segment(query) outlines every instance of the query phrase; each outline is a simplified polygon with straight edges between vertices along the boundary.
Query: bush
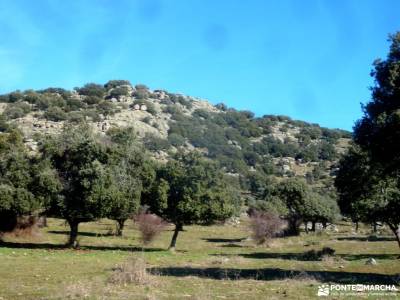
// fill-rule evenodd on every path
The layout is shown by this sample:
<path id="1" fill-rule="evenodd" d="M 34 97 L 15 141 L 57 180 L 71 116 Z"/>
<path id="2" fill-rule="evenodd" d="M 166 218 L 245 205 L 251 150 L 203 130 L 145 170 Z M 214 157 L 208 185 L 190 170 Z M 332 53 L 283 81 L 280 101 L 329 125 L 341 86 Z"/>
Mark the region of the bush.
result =
<path id="1" fill-rule="evenodd" d="M 67 119 L 67 115 L 61 108 L 57 107 L 51 107 L 44 113 L 44 117 L 48 120 L 57 122 L 59 121 L 63 121 Z"/>
<path id="2" fill-rule="evenodd" d="M 128 284 L 140 284 L 138 285 L 148 284 L 152 283 L 151 276 L 147 271 L 146 263 L 143 258 L 132 257 L 126 262 L 122 264 L 115 268 L 113 273 L 108 281 L 113 284 L 125 285 Z"/>
<path id="3" fill-rule="evenodd" d="M 85 102 L 82 101 L 78 99 L 70 97 L 66 99 L 66 110 L 69 111 L 78 111 L 82 108 L 85 108 L 86 106 Z"/>
<path id="4" fill-rule="evenodd" d="M 149 98 L 150 92 L 149 94 L 149 90 L 147 86 L 143 84 L 139 84 L 135 85 L 135 87 L 136 90 L 133 92 L 133 96 L 137 99 L 139 99 L 141 100 Z"/>
<path id="5" fill-rule="evenodd" d="M 172 146 L 176 147 L 183 146 L 185 143 L 185 138 L 178 134 L 174 133 L 168 135 L 168 140 Z"/>
<path id="6" fill-rule="evenodd" d="M 147 124 L 151 125 L 151 117 L 147 116 L 145 117 L 141 120 L 141 121 Z"/>
<path id="7" fill-rule="evenodd" d="M 114 115 L 117 111 L 118 113 L 118 109 L 112 102 L 106 101 L 101 101 L 97 106 L 97 110 L 99 113 L 105 115 L 103 116 Z"/>
<path id="8" fill-rule="evenodd" d="M 124 85 L 128 85 L 131 86 L 131 83 L 127 80 L 111 80 L 104 84 L 104 88 L 108 90 Z"/>
<path id="9" fill-rule="evenodd" d="M 285 223 L 278 215 L 268 212 L 259 212 L 255 211 L 251 216 L 250 223 L 250 228 L 252 232 L 252 237 L 258 244 L 262 244 L 267 242 L 271 239 L 281 234 L 284 228 Z"/>
<path id="10" fill-rule="evenodd" d="M 32 110 L 29 104 L 23 102 L 19 102 L 17 103 L 8 105 L 4 112 L 4 116 L 5 116 L 9 119 L 15 119 L 23 117 Z"/>
<path id="11" fill-rule="evenodd" d="M 88 83 L 81 88 L 77 88 L 77 92 L 81 95 L 89 96 L 93 96 L 97 97 L 102 98 L 104 97 L 106 92 L 105 88 L 101 85 L 93 83 Z"/>
<path id="12" fill-rule="evenodd" d="M 147 149 L 153 151 L 164 151 L 169 149 L 170 147 L 170 143 L 166 140 L 164 139 L 151 134 L 146 134 L 145 138 L 144 139 L 144 144 Z"/>
<path id="13" fill-rule="evenodd" d="M 182 112 L 180 108 L 172 104 L 171 105 L 167 105 L 167 106 L 163 108 L 163 112 L 166 113 L 168 113 L 172 115 L 172 118 L 174 118 L 174 115 L 181 114 Z"/>
<path id="14" fill-rule="evenodd" d="M 138 215 L 134 217 L 134 222 L 136 223 L 141 235 L 141 240 L 144 245 L 146 245 L 150 243 L 162 232 L 166 225 L 166 222 L 161 218 L 156 215 L 143 212 Z"/>
<path id="15" fill-rule="evenodd" d="M 83 113 L 81 112 L 74 111 L 69 113 L 68 112 L 67 118 L 69 122 L 74 123 L 80 123 L 84 121 L 85 117 Z"/>
<path id="16" fill-rule="evenodd" d="M 129 96 L 129 91 L 127 87 L 125 86 L 120 86 L 122 87 L 117 87 L 112 89 L 110 92 L 110 97 L 114 97 L 117 98 L 121 96 Z"/>
<path id="17" fill-rule="evenodd" d="M 85 97 L 83 101 L 87 104 L 90 105 L 95 105 L 101 102 L 102 101 L 103 101 L 102 97 L 94 96 L 90 95 L 90 96 Z"/>
<path id="18" fill-rule="evenodd" d="M 0 132 L 4 132 L 8 130 L 10 127 L 10 126 L 7 122 L 6 118 L 3 113 L 2 115 L 1 113 L 0 118 Z"/>

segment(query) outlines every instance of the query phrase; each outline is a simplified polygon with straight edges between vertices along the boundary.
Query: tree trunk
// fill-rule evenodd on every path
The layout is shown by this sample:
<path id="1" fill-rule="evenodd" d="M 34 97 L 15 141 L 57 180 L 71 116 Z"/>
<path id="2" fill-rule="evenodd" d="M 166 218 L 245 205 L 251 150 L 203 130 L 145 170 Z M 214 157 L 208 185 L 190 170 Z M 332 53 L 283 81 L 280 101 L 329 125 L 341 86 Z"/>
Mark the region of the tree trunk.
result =
<path id="1" fill-rule="evenodd" d="M 396 239 L 398 243 L 399 249 L 400 247 L 400 227 L 398 224 L 397 227 L 394 225 L 388 224 L 390 228 L 396 237 Z"/>
<path id="2" fill-rule="evenodd" d="M 375 221 L 373 224 L 373 233 L 375 233 L 376 235 L 377 231 L 377 224 Z"/>
<path id="3" fill-rule="evenodd" d="M 116 220 L 117 224 L 116 229 L 116 235 L 118 236 L 122 236 L 123 228 L 124 228 L 124 224 L 126 220 L 127 219 L 120 219 Z"/>
<path id="4" fill-rule="evenodd" d="M 308 235 L 309 232 L 308 227 L 308 222 L 304 222 L 305 227 L 305 231 Z"/>
<path id="5" fill-rule="evenodd" d="M 286 235 L 291 236 L 297 236 L 300 234 L 300 230 L 301 220 L 294 218 L 290 218 L 286 221 L 288 221 L 288 227 L 286 231 Z"/>
<path id="6" fill-rule="evenodd" d="M 324 231 L 327 227 L 327 222 L 325 221 L 323 222 L 322 223 L 322 224 Z"/>
<path id="7" fill-rule="evenodd" d="M 75 220 L 68 220 L 68 223 L 70 227 L 70 231 L 69 242 L 68 240 L 67 246 L 75 248 L 77 247 L 77 242 L 78 230 L 79 222 Z"/>
<path id="8" fill-rule="evenodd" d="M 357 220 L 355 223 L 355 232 L 359 233 L 358 232 L 359 228 L 359 223 Z"/>
<path id="9" fill-rule="evenodd" d="M 176 224 L 176 225 L 169 248 L 168 249 L 172 251 L 174 251 L 176 246 L 176 241 L 180 230 L 181 232 L 183 228 L 183 225 L 181 224 Z"/>
<path id="10" fill-rule="evenodd" d="M 314 233 L 316 230 L 316 222 L 314 221 L 312 221 L 312 227 L 311 229 Z"/>

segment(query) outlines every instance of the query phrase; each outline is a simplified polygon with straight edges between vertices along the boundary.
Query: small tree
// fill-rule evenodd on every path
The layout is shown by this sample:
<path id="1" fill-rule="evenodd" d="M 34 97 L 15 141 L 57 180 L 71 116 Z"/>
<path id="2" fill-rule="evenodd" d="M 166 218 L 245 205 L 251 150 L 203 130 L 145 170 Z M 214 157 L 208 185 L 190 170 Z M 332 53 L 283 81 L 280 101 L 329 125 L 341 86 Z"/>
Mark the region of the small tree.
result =
<path id="1" fill-rule="evenodd" d="M 0 231 L 13 231 L 17 225 L 19 218 L 27 215 L 38 214 L 42 211 L 45 204 L 52 199 L 56 198 L 59 187 L 54 173 L 49 167 L 46 161 L 42 161 L 35 157 L 30 157 L 27 152 L 26 148 L 22 141 L 22 135 L 16 130 L 0 135 Z"/>
<path id="2" fill-rule="evenodd" d="M 146 157 L 144 149 L 137 144 L 133 128 L 124 128 L 126 129 L 113 128 L 107 132 L 110 137 L 113 144 L 112 149 L 112 160 L 109 169 L 113 183 L 112 186 L 112 202 L 110 211 L 107 217 L 117 221 L 117 235 L 122 235 L 122 231 L 124 226 L 125 221 L 137 212 L 140 205 L 140 197 L 143 190 L 143 186 L 148 186 L 154 175 L 153 167 Z"/>
<path id="3" fill-rule="evenodd" d="M 58 136 L 51 138 L 44 143 L 41 148 L 41 152 L 44 158 L 48 158 L 51 162 L 61 186 L 60 197 L 55 201 L 50 202 L 47 209 L 48 213 L 54 216 L 65 218 L 70 226 L 70 235 L 68 243 L 69 246 L 75 246 L 78 233 L 78 227 L 81 222 L 93 221 L 98 218 L 106 216 L 111 206 L 112 194 L 112 179 L 107 169 L 107 165 L 109 158 L 106 147 L 99 141 L 87 125 L 82 125 L 78 128 L 67 128 Z"/>
<path id="4" fill-rule="evenodd" d="M 141 239 L 144 245 L 151 243 L 162 231 L 166 227 L 166 223 L 163 219 L 156 215 L 145 212 L 142 212 L 133 218 L 134 222 L 136 223 L 141 234 Z"/>
<path id="5" fill-rule="evenodd" d="M 82 95 L 88 96 L 92 96 L 102 98 L 105 96 L 106 90 L 103 86 L 98 84 L 92 83 L 87 83 L 89 84 L 85 84 L 82 88 L 77 88 L 77 92 Z"/>
<path id="6" fill-rule="evenodd" d="M 282 233 L 283 229 L 284 229 L 285 223 L 278 215 L 271 212 L 260 212 L 256 211 L 251 214 L 250 219 L 250 228 L 252 232 L 252 237 L 258 244 L 262 244 L 277 236 Z"/>
<path id="7" fill-rule="evenodd" d="M 170 245 L 169 249 L 175 249 L 177 237 L 184 225 L 195 224 L 210 224 L 215 221 L 225 219 L 232 215 L 233 211 L 233 206 L 231 202 L 231 198 L 222 177 L 215 164 L 200 158 L 198 154 L 194 153 L 186 154 L 179 153 L 175 160 L 171 160 L 164 166 L 160 167 L 157 171 L 157 176 L 151 188 L 147 193 L 143 194 L 143 203 L 149 206 L 151 211 L 162 217 L 175 225 L 175 230 Z"/>

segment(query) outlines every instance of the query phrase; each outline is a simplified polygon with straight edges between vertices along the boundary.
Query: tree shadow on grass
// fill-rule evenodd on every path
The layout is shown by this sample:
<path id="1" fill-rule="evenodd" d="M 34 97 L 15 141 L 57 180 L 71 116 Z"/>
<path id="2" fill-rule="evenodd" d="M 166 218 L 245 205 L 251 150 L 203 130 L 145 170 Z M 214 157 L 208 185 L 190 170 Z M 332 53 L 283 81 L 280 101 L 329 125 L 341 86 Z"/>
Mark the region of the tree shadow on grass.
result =
<path id="1" fill-rule="evenodd" d="M 105 246 L 87 245 L 83 245 L 78 248 L 78 250 L 108 251 L 116 251 L 139 252 L 156 252 L 167 251 L 166 249 L 158 248 L 143 248 L 139 247 L 121 246 Z M 37 249 L 52 250 L 61 250 L 72 249 L 63 244 L 38 243 L 21 243 L 0 241 L 0 247 L 9 248 Z M 176 252 L 184 252 L 182 250 Z"/>
<path id="2" fill-rule="evenodd" d="M 371 242 L 396 241 L 395 237 L 385 236 L 349 236 L 347 237 L 337 237 L 336 239 L 340 241 L 367 241 Z"/>
<path id="3" fill-rule="evenodd" d="M 156 268 L 149 268 L 148 270 L 151 274 L 155 274 L 163 276 L 171 276 L 178 277 L 195 276 L 203 278 L 222 280 L 226 279 L 235 280 L 243 280 L 248 279 L 269 281 L 270 280 L 279 280 L 305 278 L 314 279 L 321 282 L 329 282 L 341 284 L 398 284 L 399 280 L 399 275 L 389 275 L 373 273 L 340 272 L 332 271 L 308 271 L 288 270 L 276 268 L 250 269 L 215 268 L 202 268 L 180 267 L 158 267 Z"/>
<path id="4" fill-rule="evenodd" d="M 234 248 L 242 248 L 246 246 L 244 246 L 239 244 L 231 243 L 227 243 L 229 244 L 224 244 L 219 247 Z"/>
<path id="5" fill-rule="evenodd" d="M 318 256 L 310 255 L 310 252 L 298 253 L 280 253 L 258 252 L 254 253 L 250 253 L 238 254 L 238 255 L 246 258 L 257 259 L 283 259 L 287 260 L 310 261 L 317 261 L 323 258 Z M 372 258 L 377 259 L 390 259 L 397 260 L 399 254 L 335 254 L 331 256 L 334 258 L 340 258 L 349 261 L 361 260 L 366 259 Z"/>
<path id="6" fill-rule="evenodd" d="M 86 232 L 79 232 L 80 237 L 81 236 L 94 237 L 106 237 L 115 236 L 116 238 L 116 235 L 111 233 L 104 233 Z M 55 234 L 65 235 L 69 235 L 70 233 L 69 231 L 65 231 L 59 230 L 60 231 L 54 230 L 50 230 L 52 231 L 48 231 L 48 233 Z"/>
<path id="7" fill-rule="evenodd" d="M 202 238 L 202 240 L 204 240 L 208 242 L 215 243 L 236 243 L 241 242 L 247 238 L 238 238 L 234 239 L 230 238 Z"/>

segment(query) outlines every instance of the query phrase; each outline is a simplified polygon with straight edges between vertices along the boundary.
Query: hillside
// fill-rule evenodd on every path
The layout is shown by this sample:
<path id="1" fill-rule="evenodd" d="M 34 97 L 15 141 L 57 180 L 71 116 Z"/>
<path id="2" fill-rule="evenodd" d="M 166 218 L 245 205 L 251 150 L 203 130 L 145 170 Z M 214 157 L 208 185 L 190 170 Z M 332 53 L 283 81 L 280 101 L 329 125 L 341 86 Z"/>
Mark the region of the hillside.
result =
<path id="1" fill-rule="evenodd" d="M 161 90 L 152 90 L 141 84 L 133 86 L 126 80 L 112 80 L 103 85 L 91 84 L 70 91 L 59 88 L 52 88 L 36 91 L 31 90 L 14 92 L 0 96 L 0 130 L 4 131 L 13 126 L 20 128 L 24 135 L 26 144 L 35 152 L 37 139 L 40 134 L 53 134 L 59 132 L 66 123 L 77 123 L 85 121 L 101 134 L 106 134 L 112 127 L 133 127 L 137 134 L 138 138 L 156 159 L 164 160 L 181 148 L 188 150 L 196 149 L 209 158 L 218 161 L 227 174 L 244 189 L 257 194 L 257 188 L 246 178 L 264 178 L 269 175 L 277 177 L 304 176 L 310 184 L 320 183 L 329 187 L 335 170 L 335 163 L 348 145 L 350 133 L 342 130 L 323 128 L 316 124 L 293 120 L 286 116 L 266 115 L 262 117 L 255 117 L 253 113 L 248 111 L 238 111 L 223 104 L 213 105 L 204 100 Z"/>

